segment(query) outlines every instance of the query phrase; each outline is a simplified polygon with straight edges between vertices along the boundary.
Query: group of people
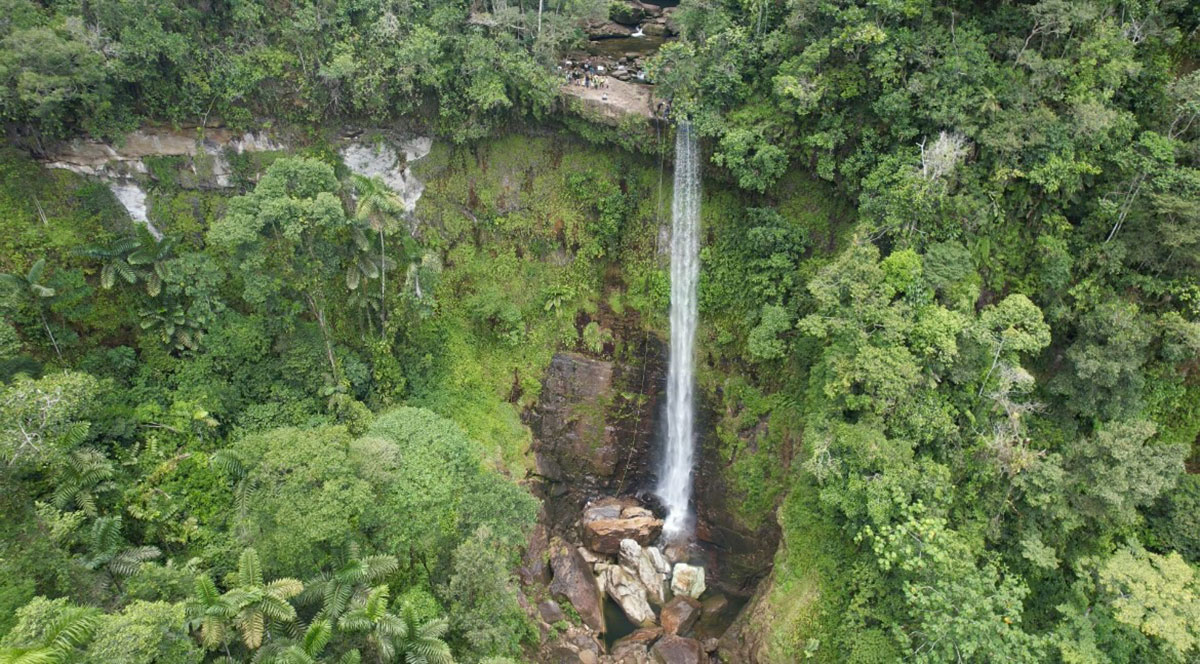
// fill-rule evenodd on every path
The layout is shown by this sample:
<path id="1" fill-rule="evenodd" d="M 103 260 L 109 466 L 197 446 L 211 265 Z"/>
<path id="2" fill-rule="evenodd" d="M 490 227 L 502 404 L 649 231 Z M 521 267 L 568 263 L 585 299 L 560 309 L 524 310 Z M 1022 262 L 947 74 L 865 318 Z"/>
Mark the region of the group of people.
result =
<path id="1" fill-rule="evenodd" d="M 594 65 L 589 62 L 577 63 L 567 59 L 564 63 L 566 72 L 566 83 L 570 85 L 582 85 L 587 88 L 601 89 L 607 86 L 606 68 L 602 65 Z M 560 71 L 564 66 L 559 66 Z"/>

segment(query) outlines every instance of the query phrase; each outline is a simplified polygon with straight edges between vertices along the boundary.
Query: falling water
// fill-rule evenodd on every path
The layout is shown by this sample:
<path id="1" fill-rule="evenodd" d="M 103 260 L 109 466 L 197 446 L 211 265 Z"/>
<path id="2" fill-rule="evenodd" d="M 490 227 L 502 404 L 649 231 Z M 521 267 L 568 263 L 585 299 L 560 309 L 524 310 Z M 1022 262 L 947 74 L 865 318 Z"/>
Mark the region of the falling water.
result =
<path id="1" fill-rule="evenodd" d="M 667 539 L 678 539 L 686 535 L 691 525 L 689 508 L 694 460 L 693 351 L 697 320 L 698 238 L 700 198 L 700 183 L 696 141 L 689 122 L 683 121 L 677 126 L 672 214 L 671 260 L 670 339 L 667 395 L 667 441 L 657 494 L 666 506 L 668 513 L 663 532 Z"/>
<path id="2" fill-rule="evenodd" d="M 108 186 L 134 222 L 144 225 L 153 237 L 157 240 L 162 240 L 163 235 L 148 218 L 147 214 L 146 193 L 137 183 L 130 181 L 108 180 Z"/>

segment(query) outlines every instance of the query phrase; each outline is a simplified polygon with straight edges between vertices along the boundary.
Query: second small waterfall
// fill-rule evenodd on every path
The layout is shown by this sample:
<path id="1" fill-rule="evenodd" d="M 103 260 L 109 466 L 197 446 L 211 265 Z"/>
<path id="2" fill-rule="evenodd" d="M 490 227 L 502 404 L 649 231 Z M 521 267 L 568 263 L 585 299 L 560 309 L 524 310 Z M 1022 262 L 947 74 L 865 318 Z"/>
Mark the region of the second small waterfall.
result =
<path id="1" fill-rule="evenodd" d="M 667 438 L 656 492 L 668 511 L 663 534 L 669 540 L 678 540 L 687 535 L 692 525 L 689 503 L 692 490 L 695 436 L 694 429 L 694 342 L 698 315 L 697 286 L 699 272 L 698 241 L 700 204 L 700 182 L 697 144 L 689 122 L 681 121 L 677 127 L 672 212 L 670 314 L 670 339 L 667 396 Z"/>

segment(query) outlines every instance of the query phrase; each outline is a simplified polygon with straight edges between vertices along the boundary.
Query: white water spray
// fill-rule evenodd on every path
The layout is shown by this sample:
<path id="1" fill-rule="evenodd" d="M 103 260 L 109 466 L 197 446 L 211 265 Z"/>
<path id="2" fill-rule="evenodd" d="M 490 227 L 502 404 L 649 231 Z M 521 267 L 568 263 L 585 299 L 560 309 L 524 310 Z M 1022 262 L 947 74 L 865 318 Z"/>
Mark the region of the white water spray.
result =
<path id="1" fill-rule="evenodd" d="M 671 259 L 670 336 L 667 396 L 667 441 L 656 493 L 668 509 L 663 534 L 669 540 L 677 540 L 687 535 L 692 523 L 689 504 L 692 489 L 694 458 L 694 341 L 698 315 L 697 286 L 699 272 L 698 243 L 700 200 L 700 182 L 697 145 L 689 122 L 681 121 L 677 127 L 672 214 Z"/>

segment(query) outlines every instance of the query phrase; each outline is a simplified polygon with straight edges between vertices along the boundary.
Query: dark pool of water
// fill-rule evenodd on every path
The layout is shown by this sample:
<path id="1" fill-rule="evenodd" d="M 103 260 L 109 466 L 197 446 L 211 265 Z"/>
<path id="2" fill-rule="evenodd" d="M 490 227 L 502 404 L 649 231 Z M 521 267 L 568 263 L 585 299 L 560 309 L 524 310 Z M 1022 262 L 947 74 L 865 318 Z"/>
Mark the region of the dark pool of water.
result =
<path id="1" fill-rule="evenodd" d="M 667 39 L 661 36 L 644 36 L 642 37 L 623 37 L 594 40 L 589 40 L 584 50 L 588 55 L 616 58 L 628 55 L 639 57 L 646 57 L 655 54 Z"/>
<path id="2" fill-rule="evenodd" d="M 617 603 L 605 593 L 603 608 L 607 631 L 604 635 L 604 642 L 606 651 L 610 651 L 614 643 L 621 638 L 627 636 L 636 630 L 637 626 L 629 620 Z"/>

